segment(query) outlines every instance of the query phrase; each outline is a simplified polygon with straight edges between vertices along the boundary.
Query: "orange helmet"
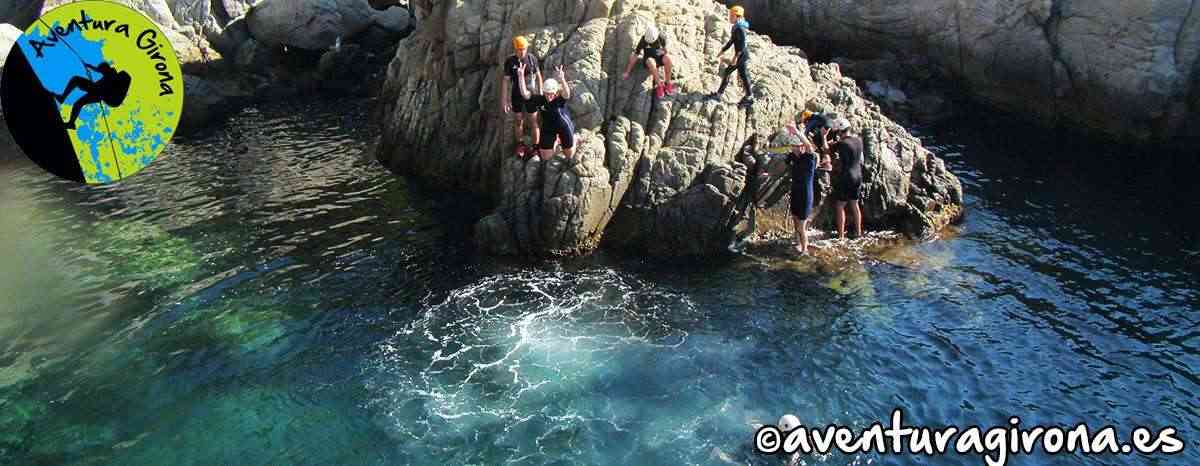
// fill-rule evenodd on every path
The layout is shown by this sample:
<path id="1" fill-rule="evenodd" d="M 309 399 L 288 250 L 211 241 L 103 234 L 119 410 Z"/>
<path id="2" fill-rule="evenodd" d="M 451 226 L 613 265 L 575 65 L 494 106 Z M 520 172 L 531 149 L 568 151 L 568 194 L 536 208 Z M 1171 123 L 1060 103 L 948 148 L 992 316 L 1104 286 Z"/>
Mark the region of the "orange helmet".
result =
<path id="1" fill-rule="evenodd" d="M 529 44 L 529 40 L 523 36 L 515 36 L 512 42 L 514 49 L 518 50 L 522 50 L 527 48 Z"/>

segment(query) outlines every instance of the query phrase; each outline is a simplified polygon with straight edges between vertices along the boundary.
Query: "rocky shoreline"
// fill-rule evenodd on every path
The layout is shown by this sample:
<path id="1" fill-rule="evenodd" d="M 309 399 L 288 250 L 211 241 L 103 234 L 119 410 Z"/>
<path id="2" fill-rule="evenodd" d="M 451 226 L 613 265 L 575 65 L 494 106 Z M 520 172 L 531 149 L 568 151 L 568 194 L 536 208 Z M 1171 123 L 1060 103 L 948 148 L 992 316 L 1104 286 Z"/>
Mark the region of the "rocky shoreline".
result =
<path id="1" fill-rule="evenodd" d="M 810 0 L 747 0 L 736 2 L 745 6 L 756 29 L 785 44 L 801 46 L 821 57 L 844 56 L 856 61 L 882 61 L 893 68 L 891 76 L 896 81 L 936 81 L 960 94 L 1003 112 L 1019 114 L 1044 126 L 1129 143 L 1186 148 L 1200 141 L 1200 9 L 1197 0 L 1150 1 L 1146 0 L 1060 0 L 1007 2 L 938 0 L 834 2 Z M 920 66 L 902 66 L 909 61 Z"/>
<path id="2" fill-rule="evenodd" d="M 786 200 L 758 212 L 753 233 L 747 215 L 749 204 L 759 202 L 755 179 L 764 165 L 738 156 L 743 143 L 755 136 L 763 140 L 805 110 L 837 112 L 851 118 L 866 143 L 864 221 L 869 229 L 900 231 L 912 237 L 930 238 L 962 216 L 962 185 L 945 167 L 834 64 L 810 64 L 800 49 L 778 46 L 757 33 L 750 38 L 758 104 L 748 111 L 703 98 L 718 83 L 712 54 L 729 36 L 723 7 L 712 0 L 632 1 L 616 5 L 600 2 L 560 5 L 554 2 L 497 0 L 463 3 L 339 0 L 335 2 L 267 0 L 227 0 L 199 5 L 163 0 L 146 13 L 164 26 L 184 65 L 186 102 L 180 132 L 193 131 L 248 102 L 324 93 L 379 95 L 382 133 L 377 156 L 391 170 L 489 199 L 494 208 L 476 224 L 474 236 L 482 249 L 493 254 L 535 256 L 584 256 L 602 244 L 662 256 L 704 256 L 727 253 L 729 246 L 751 233 L 766 239 L 790 232 Z M 516 32 L 528 34 L 545 67 L 564 64 L 576 93 L 569 106 L 580 132 L 575 158 L 545 162 L 511 157 L 511 124 L 498 110 L 499 65 L 510 52 L 507 41 Z M 654 19 L 675 46 L 677 96 L 655 99 L 643 68 L 625 82 L 618 73 L 646 20 Z M 814 225 L 825 229 L 833 223 L 830 209 L 818 207 Z"/>
<path id="3" fill-rule="evenodd" d="M 724 7 L 710 0 L 561 4 L 550 2 L 481 1 L 468 3 L 414 2 L 421 24 L 401 43 L 381 95 L 383 127 L 379 158 L 398 173 L 434 180 L 448 189 L 467 190 L 492 199 L 496 208 L 475 226 L 476 241 L 487 252 L 512 255 L 559 256 L 587 254 L 602 242 L 662 256 L 703 256 L 723 253 L 746 227 L 742 214 L 753 165 L 736 157 L 744 142 L 757 134 L 762 140 L 806 110 L 835 111 L 850 118 L 865 137 L 867 156 L 865 219 L 869 228 L 898 230 L 915 237 L 930 237 L 962 216 L 962 188 L 956 177 L 901 126 L 888 119 L 836 65 L 810 64 L 798 49 L 777 46 L 755 33 L 749 38 L 758 103 L 748 112 L 728 102 L 706 101 L 703 96 L 717 87 L 713 54 L 729 36 Z M 502 62 L 511 52 L 507 42 L 516 33 L 528 35 L 545 68 L 563 64 L 576 95 L 569 104 L 578 132 L 575 158 L 545 162 L 513 158 L 511 126 L 499 110 L 498 86 Z M 654 98 L 644 69 L 625 82 L 619 72 L 648 19 L 653 19 L 672 44 L 678 95 L 664 99 Z M 758 232 L 768 234 L 786 230 L 785 222 L 775 221 L 786 208 L 782 202 L 764 214 Z M 817 225 L 828 225 L 829 209 L 818 209 Z"/>

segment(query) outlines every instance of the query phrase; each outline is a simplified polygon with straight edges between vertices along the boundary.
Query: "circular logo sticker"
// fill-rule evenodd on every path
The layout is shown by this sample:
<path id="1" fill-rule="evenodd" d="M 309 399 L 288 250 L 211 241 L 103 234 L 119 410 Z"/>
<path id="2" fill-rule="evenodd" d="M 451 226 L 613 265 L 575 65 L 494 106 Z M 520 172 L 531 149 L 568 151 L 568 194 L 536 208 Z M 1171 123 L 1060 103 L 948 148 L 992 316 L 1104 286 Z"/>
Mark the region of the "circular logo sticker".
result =
<path id="1" fill-rule="evenodd" d="M 165 34 L 148 17 L 124 5 L 96 0 L 87 0 L 62 5 L 46 13 L 26 30 L 9 52 L 0 86 L 0 105 L 13 138 L 28 157 L 44 169 L 60 177 L 90 184 L 110 183 L 131 176 L 154 161 L 172 138 L 179 120 L 183 101 L 183 80 L 178 59 Z"/>

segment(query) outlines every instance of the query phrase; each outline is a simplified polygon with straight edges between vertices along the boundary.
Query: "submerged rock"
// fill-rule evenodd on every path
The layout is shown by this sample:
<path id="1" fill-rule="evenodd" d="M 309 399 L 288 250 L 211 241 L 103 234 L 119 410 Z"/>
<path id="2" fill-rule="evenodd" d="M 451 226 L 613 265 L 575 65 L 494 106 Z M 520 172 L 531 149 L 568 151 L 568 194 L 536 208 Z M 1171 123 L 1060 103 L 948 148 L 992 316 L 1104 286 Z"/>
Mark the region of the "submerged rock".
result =
<path id="1" fill-rule="evenodd" d="M 777 46 L 755 33 L 748 38 L 757 104 L 745 111 L 732 103 L 742 92 L 733 84 L 721 103 L 702 98 L 720 83 L 714 56 L 730 35 L 725 9 L 711 0 L 550 2 L 497 0 L 458 2 L 429 0 L 412 4 L 421 23 L 401 44 L 389 70 L 382 94 L 383 134 L 378 157 L 395 171 L 435 181 L 444 187 L 484 193 L 494 200 L 497 208 L 476 225 L 476 240 L 488 251 L 506 254 L 557 255 L 585 254 L 604 241 L 664 255 L 703 255 L 726 250 L 742 222 L 741 209 L 757 190 L 747 190 L 748 167 L 734 156 L 753 134 L 768 135 L 796 117 L 804 108 L 821 108 L 847 115 L 862 134 L 867 150 L 865 213 L 869 226 L 898 228 L 912 235 L 929 235 L 962 215 L 961 185 L 942 163 L 901 127 L 885 118 L 835 66 L 810 64 L 797 49 Z M 578 131 L 575 157 L 570 160 L 522 160 L 514 157 L 511 118 L 500 111 L 501 64 L 511 52 L 509 41 L 515 32 L 528 35 L 546 73 L 563 64 L 572 90 L 569 106 Z M 620 78 L 628 56 L 651 17 L 670 41 L 678 96 L 655 99 L 645 69 L 639 66 L 628 81 Z M 785 222 L 760 222 L 766 228 L 784 232 Z M 786 213 L 786 201 L 771 210 Z"/>
<path id="2" fill-rule="evenodd" d="M 753 25 L 781 41 L 830 48 L 821 52 L 847 52 L 862 56 L 892 52 L 909 57 L 927 57 L 942 74 L 964 84 L 965 92 L 992 105 L 1050 123 L 1066 123 L 1130 140 L 1166 142 L 1200 133 L 1200 11 L 1193 0 L 1130 0 L 1048 1 L 944 0 L 830 2 L 825 0 L 744 0 L 743 4 Z"/>

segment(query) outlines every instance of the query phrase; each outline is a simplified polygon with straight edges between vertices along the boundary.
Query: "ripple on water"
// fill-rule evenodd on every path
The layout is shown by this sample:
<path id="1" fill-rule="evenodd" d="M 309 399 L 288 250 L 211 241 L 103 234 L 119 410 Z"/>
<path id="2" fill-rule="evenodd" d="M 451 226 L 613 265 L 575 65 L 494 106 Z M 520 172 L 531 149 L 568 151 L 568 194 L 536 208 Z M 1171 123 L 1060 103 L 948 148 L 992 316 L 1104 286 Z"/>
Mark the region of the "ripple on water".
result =
<path id="1" fill-rule="evenodd" d="M 367 368 L 368 386 L 377 396 L 370 404 L 380 411 L 394 436 L 405 445 L 406 460 L 421 464 L 439 462 L 492 464 L 502 458 L 513 464 L 541 464 L 561 461 L 570 464 L 654 464 L 670 458 L 703 458 L 708 452 L 693 451 L 699 426 L 718 425 L 725 430 L 747 428 L 746 407 L 735 405 L 737 387 L 722 378 L 750 348 L 741 342 L 726 340 L 707 331 L 697 310 L 687 297 L 608 270 L 577 272 L 527 272 L 487 278 L 454 291 L 443 301 L 429 305 L 418 317 L 380 347 L 378 359 Z"/>

